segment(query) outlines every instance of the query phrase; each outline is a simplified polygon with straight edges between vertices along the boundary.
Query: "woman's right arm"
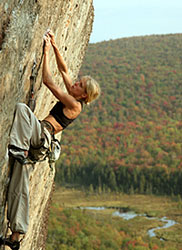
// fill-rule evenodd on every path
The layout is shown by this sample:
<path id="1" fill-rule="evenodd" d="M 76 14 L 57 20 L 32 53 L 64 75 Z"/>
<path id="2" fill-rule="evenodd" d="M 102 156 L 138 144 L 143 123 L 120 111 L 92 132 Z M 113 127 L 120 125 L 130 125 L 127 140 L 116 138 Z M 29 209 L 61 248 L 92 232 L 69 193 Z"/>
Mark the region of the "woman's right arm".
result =
<path id="1" fill-rule="evenodd" d="M 67 90 L 69 94 L 70 90 L 70 89 L 72 85 L 72 81 L 69 75 L 67 66 L 57 47 L 57 44 L 56 46 L 54 35 L 52 31 L 49 31 L 48 34 L 51 39 L 51 43 L 54 50 L 55 55 L 58 68 L 58 69 L 62 76 Z"/>
<path id="2" fill-rule="evenodd" d="M 67 108 L 78 111 L 80 108 L 80 103 L 76 101 L 76 99 L 72 96 L 71 95 L 64 92 L 60 87 L 55 84 L 52 78 L 52 77 L 49 65 L 49 53 L 51 44 L 50 42 L 50 38 L 47 36 L 45 39 L 44 54 L 43 61 L 43 65 L 42 74 L 43 82 L 49 89 L 57 99 L 63 103 Z"/>

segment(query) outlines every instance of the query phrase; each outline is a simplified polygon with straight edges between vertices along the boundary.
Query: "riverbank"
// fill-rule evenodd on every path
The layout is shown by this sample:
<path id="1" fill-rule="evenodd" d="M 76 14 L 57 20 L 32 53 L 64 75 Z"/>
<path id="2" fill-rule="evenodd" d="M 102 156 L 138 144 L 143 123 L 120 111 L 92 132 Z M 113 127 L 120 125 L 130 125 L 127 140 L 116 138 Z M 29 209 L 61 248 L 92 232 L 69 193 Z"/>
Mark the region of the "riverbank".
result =
<path id="1" fill-rule="evenodd" d="M 126 241 L 128 238 L 130 243 L 133 239 L 136 244 L 141 242 L 143 249 L 154 249 L 154 245 L 158 249 L 169 249 L 171 250 L 182 249 L 181 231 L 182 229 L 182 215 L 181 202 L 166 197 L 162 197 L 139 195 L 127 195 L 119 193 L 91 194 L 83 192 L 83 191 L 70 188 L 58 188 L 53 195 L 53 205 L 51 209 L 51 219 L 49 225 L 49 235 L 51 232 L 51 228 L 56 226 L 52 224 L 51 220 L 56 218 L 61 221 L 58 211 L 67 211 L 67 213 L 71 211 L 72 216 L 79 216 L 77 223 L 81 222 L 81 216 L 89 217 L 89 221 L 92 220 L 94 224 L 101 223 L 104 225 L 111 226 L 112 229 L 119 233 L 123 232 L 122 242 Z M 139 215 L 144 214 L 147 216 L 136 216 L 128 220 L 112 215 L 116 210 L 116 208 L 121 212 L 131 211 Z M 161 227 L 165 225 L 164 221 L 158 220 L 165 217 L 170 221 L 175 221 L 176 224 L 170 227 L 161 229 Z M 96 207 L 110 208 L 108 209 L 82 209 L 82 211 L 74 211 L 79 207 Z M 154 228 L 159 228 L 155 230 L 155 237 L 150 237 L 148 231 Z M 148 217 L 153 217 L 153 219 L 149 221 Z M 114 249 L 123 249 L 117 247 Z M 91 248 L 95 250 L 100 248 Z M 97 230 L 102 230 L 98 228 Z"/>

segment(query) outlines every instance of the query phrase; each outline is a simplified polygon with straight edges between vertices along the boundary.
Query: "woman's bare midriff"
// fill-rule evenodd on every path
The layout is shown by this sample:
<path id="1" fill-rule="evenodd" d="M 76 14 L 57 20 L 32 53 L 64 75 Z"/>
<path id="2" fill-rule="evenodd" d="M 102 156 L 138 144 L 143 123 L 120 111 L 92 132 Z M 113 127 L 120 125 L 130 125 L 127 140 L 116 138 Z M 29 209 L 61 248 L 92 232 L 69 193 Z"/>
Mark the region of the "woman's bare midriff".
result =
<path id="1" fill-rule="evenodd" d="M 52 115 L 48 115 L 44 120 L 48 121 L 54 128 L 55 132 L 55 134 L 56 134 L 63 130 L 63 128 L 55 119 Z"/>
<path id="2" fill-rule="evenodd" d="M 78 102 L 79 104 L 78 108 L 76 110 L 72 110 L 68 108 L 64 108 L 63 112 L 65 116 L 69 119 L 74 119 L 78 116 L 81 111 L 82 107 L 81 108 L 81 104 L 82 103 Z M 54 128 L 55 132 L 55 134 L 56 134 L 63 130 L 63 128 L 56 120 L 52 115 L 48 115 L 44 120 L 48 121 Z"/>

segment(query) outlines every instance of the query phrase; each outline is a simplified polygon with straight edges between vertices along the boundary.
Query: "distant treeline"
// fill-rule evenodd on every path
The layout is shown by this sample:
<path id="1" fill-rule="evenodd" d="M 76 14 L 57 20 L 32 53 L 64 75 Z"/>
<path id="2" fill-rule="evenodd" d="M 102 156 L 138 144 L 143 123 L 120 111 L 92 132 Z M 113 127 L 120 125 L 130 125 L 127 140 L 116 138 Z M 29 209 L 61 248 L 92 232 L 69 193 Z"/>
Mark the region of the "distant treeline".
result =
<path id="1" fill-rule="evenodd" d="M 106 165 L 96 165 L 95 163 L 89 164 L 81 168 L 78 166 L 65 167 L 64 165 L 59 166 L 58 172 L 56 176 L 56 182 L 61 185 L 64 185 L 65 183 L 76 184 L 85 188 L 90 192 L 102 192 L 117 191 L 126 193 L 131 194 L 145 194 L 168 195 L 182 195 L 182 171 L 177 170 L 168 172 L 165 168 L 136 168 L 122 167 L 114 168 L 110 166 Z"/>

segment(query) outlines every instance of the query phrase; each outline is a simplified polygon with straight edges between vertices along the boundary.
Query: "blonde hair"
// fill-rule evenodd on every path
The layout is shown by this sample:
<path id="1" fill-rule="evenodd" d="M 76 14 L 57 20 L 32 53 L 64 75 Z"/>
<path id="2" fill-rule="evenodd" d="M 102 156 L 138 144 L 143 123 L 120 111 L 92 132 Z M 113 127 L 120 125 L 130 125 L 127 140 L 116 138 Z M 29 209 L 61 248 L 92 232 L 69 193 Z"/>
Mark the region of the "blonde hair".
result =
<path id="1" fill-rule="evenodd" d="M 87 97 L 88 98 L 84 99 L 85 104 L 88 104 L 95 100 L 100 96 L 101 90 L 99 85 L 96 80 L 95 80 L 90 76 L 86 75 L 88 76 L 84 76 L 80 78 L 86 81 L 86 89 Z"/>

